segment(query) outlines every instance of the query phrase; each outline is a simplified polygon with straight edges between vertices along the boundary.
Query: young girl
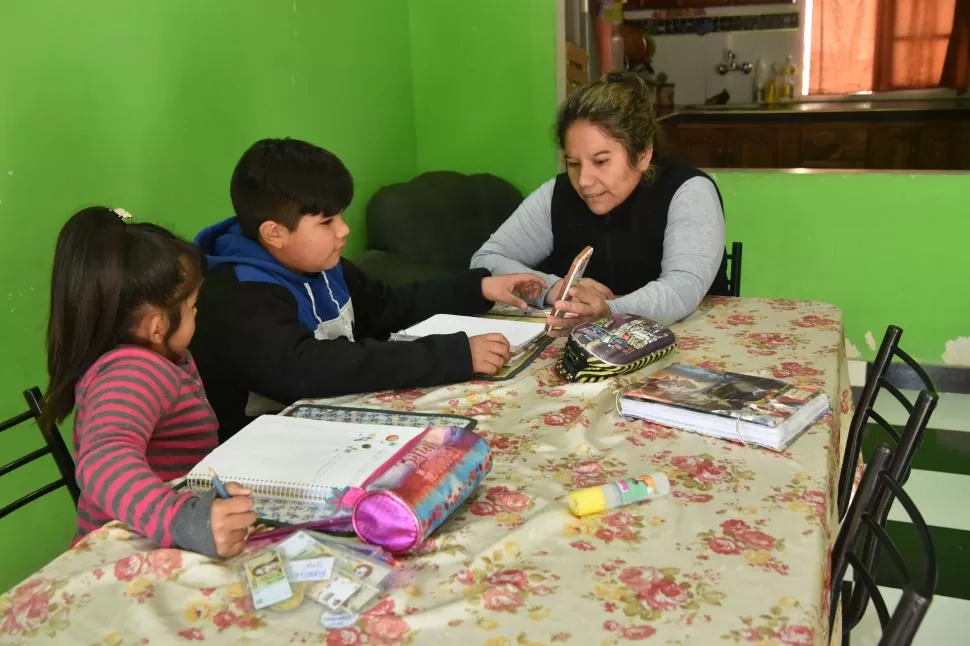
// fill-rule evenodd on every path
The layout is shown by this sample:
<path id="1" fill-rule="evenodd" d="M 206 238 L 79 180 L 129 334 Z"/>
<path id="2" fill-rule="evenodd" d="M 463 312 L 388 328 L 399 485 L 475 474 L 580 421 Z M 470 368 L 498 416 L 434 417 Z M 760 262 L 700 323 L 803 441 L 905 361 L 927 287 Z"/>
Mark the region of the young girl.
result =
<path id="1" fill-rule="evenodd" d="M 114 518 L 161 546 L 183 548 L 214 557 L 235 555 L 243 549 L 248 527 L 255 521 L 249 490 L 229 484 L 230 499 L 216 500 L 214 492 L 203 495 L 173 491 L 164 482 L 183 476 L 217 444 L 217 421 L 208 403 L 194 361 L 186 350 L 195 330 L 195 303 L 202 276 L 202 256 L 195 247 L 154 224 L 128 224 L 129 215 L 98 206 L 82 210 L 67 222 L 59 234 L 54 259 L 47 345 L 49 381 L 43 423 L 60 422 L 76 408 L 74 436 L 79 490 L 77 539 Z"/>

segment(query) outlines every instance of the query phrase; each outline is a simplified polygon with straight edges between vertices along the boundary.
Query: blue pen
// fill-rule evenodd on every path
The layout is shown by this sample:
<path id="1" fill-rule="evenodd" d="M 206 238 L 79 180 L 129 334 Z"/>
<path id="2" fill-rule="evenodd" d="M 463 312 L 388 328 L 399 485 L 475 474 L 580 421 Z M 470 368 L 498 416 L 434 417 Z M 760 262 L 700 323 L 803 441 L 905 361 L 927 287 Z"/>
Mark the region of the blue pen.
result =
<path id="1" fill-rule="evenodd" d="M 223 499 L 227 499 L 231 497 L 215 471 L 209 467 L 208 472 L 212 479 L 212 484 L 215 489 L 218 496 Z"/>

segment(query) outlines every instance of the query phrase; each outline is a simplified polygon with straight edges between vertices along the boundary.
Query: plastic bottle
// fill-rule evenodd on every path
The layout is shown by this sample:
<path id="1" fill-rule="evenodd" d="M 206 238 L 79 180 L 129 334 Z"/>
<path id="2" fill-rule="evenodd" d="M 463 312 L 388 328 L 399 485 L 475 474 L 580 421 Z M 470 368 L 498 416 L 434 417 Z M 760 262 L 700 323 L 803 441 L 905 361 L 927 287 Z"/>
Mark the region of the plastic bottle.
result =
<path id="1" fill-rule="evenodd" d="M 782 75 L 783 79 L 780 93 L 782 101 L 789 102 L 794 100 L 795 86 L 797 70 L 793 62 L 793 55 L 787 55 L 786 63 L 782 71 Z"/>
<path id="2" fill-rule="evenodd" d="M 570 510 L 575 516 L 583 516 L 608 510 L 649 499 L 665 495 L 671 490 L 669 480 L 664 473 L 656 473 L 650 475 L 627 479 L 597 487 L 593 487 L 574 492 L 569 495 L 568 502 Z"/>
<path id="3" fill-rule="evenodd" d="M 765 83 L 767 72 L 767 68 L 764 60 L 760 57 L 758 57 L 755 66 L 753 99 L 755 103 L 760 104 L 764 103 Z"/>
<path id="4" fill-rule="evenodd" d="M 777 79 L 778 75 L 776 66 L 772 63 L 768 77 L 765 83 L 764 92 L 764 105 L 774 105 L 777 101 Z"/>

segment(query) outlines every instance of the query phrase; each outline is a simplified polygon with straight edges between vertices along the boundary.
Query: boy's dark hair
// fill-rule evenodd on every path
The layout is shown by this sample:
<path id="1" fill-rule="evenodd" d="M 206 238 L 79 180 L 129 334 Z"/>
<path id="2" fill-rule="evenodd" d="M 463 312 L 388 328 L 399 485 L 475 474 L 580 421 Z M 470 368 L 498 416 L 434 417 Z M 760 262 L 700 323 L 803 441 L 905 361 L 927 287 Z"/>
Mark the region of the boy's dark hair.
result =
<path id="1" fill-rule="evenodd" d="M 322 213 L 329 216 L 340 214 L 347 208 L 353 198 L 353 183 L 351 175 L 340 159 L 331 152 L 309 143 L 293 139 L 265 139 L 257 142 L 245 152 L 235 167 L 230 186 L 231 200 L 242 231 L 249 239 L 258 240 L 260 225 L 266 221 L 274 221 L 294 231 L 304 215 Z"/>
<path id="2" fill-rule="evenodd" d="M 62 421 L 73 409 L 76 383 L 100 356 L 121 344 L 142 344 L 132 333 L 138 311 L 146 304 L 165 310 L 169 320 L 168 336 L 174 335 L 181 323 L 181 305 L 201 283 L 203 272 L 203 257 L 198 248 L 156 225 L 145 223 L 126 224 L 114 211 L 104 207 L 91 207 L 82 210 L 69 219 L 58 235 L 52 272 L 50 316 L 48 321 L 47 342 L 49 384 L 45 400 L 42 423 L 47 424 Z"/>

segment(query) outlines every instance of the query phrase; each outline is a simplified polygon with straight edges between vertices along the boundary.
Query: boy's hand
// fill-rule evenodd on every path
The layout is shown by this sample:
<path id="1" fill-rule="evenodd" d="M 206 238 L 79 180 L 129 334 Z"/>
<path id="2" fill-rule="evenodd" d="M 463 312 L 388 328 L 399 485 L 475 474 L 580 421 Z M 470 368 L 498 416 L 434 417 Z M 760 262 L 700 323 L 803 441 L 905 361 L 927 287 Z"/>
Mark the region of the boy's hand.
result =
<path id="1" fill-rule="evenodd" d="M 504 335 L 495 333 L 469 337 L 473 371 L 476 374 L 494 375 L 503 367 L 510 357 L 510 344 Z"/>
<path id="2" fill-rule="evenodd" d="M 256 515 L 252 512 L 253 502 L 251 495 L 252 491 L 235 483 L 227 483 L 226 490 L 233 497 L 226 499 L 217 499 L 213 501 L 211 512 L 211 524 L 215 546 L 220 557 L 231 557 L 240 553 L 244 548 L 249 529 L 256 521 Z"/>
<path id="3" fill-rule="evenodd" d="M 512 305 L 523 311 L 528 309 L 528 303 L 522 298 L 524 297 L 534 301 L 545 286 L 543 279 L 533 274 L 524 273 L 489 277 L 482 279 L 482 294 L 484 298 L 490 301 Z"/>
<path id="4" fill-rule="evenodd" d="M 573 327 L 585 322 L 613 315 L 609 307 L 607 301 L 599 291 L 582 287 L 575 287 L 569 291 L 570 300 L 564 300 L 556 301 L 552 306 L 563 315 L 559 317 L 552 317 L 551 315 L 547 318 L 548 334 L 554 337 L 566 336 Z"/>
<path id="5" fill-rule="evenodd" d="M 615 298 L 614 293 L 606 286 L 590 278 L 583 277 L 577 284 L 577 286 L 592 290 L 600 294 L 604 299 L 609 300 Z M 545 300 L 548 305 L 553 305 L 559 294 L 562 284 L 565 279 L 560 279 L 547 292 Z"/>

